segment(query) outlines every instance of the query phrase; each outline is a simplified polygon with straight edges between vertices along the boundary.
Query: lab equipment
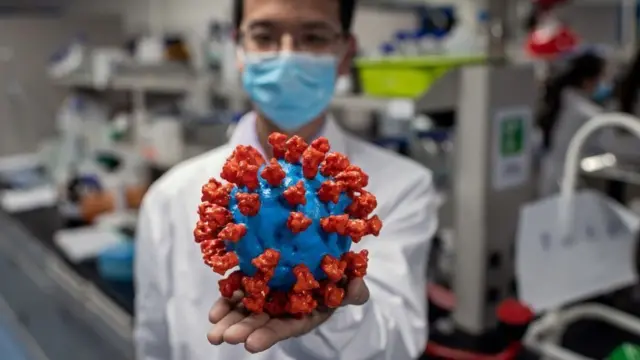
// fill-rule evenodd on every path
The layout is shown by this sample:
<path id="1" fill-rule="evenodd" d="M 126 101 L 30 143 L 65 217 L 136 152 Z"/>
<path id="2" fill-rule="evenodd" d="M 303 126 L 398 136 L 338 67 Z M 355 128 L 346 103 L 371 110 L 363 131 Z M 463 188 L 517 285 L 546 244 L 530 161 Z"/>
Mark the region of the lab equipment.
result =
<path id="1" fill-rule="evenodd" d="M 414 56 L 418 55 L 417 43 L 415 42 L 415 38 L 413 33 L 409 31 L 402 30 L 395 33 L 395 39 L 394 43 L 395 47 L 401 55 L 408 56 Z"/>
<path id="2" fill-rule="evenodd" d="M 233 28 L 230 24 L 226 23 L 221 25 L 222 53 L 222 61 L 221 76 L 222 82 L 226 87 L 239 89 L 241 84 L 240 73 L 236 64 L 237 56 L 237 51 L 235 39 L 233 37 Z"/>
<path id="3" fill-rule="evenodd" d="M 183 129 L 183 123 L 177 118 L 170 114 L 159 114 L 151 119 L 148 125 L 147 130 L 142 136 L 144 146 L 143 153 L 147 160 L 159 165 L 169 167 L 173 164 L 177 164 L 184 158 L 185 148 Z"/>
<path id="4" fill-rule="evenodd" d="M 155 35 L 147 34 L 147 35 L 140 37 L 135 44 L 135 48 L 134 57 L 137 63 L 145 65 L 160 65 L 165 59 L 165 55 L 164 51 L 165 47 L 162 37 Z"/>
<path id="5" fill-rule="evenodd" d="M 369 252 L 363 250 L 358 253 L 350 251 L 352 242 L 357 243 L 366 235 L 379 235 L 383 222 L 376 216 L 368 218 L 377 205 L 376 197 L 363 189 L 368 183 L 368 175 L 354 165 L 341 153 L 329 153 L 330 146 L 327 139 L 322 137 L 312 142 L 310 146 L 297 136 L 288 139 L 284 134 L 272 133 L 269 138 L 275 157 L 269 163 L 252 147 L 238 146 L 222 168 L 221 177 L 230 183 L 225 185 L 212 178 L 203 188 L 202 203 L 199 208 L 200 219 L 194 232 L 196 241 L 200 244 L 206 264 L 221 275 L 239 264 L 240 269 L 219 282 L 221 295 L 231 297 L 234 291 L 243 289 L 246 295 L 242 302 L 248 310 L 255 313 L 266 312 L 272 316 L 294 315 L 299 316 L 309 314 L 320 304 L 334 309 L 341 304 L 345 294 L 343 276 L 349 279 L 365 276 Z"/>
<path id="6" fill-rule="evenodd" d="M 553 310 L 548 312 L 531 326 L 525 338 L 525 345 L 546 357 L 561 360 L 588 360 L 589 358 L 575 353 L 557 344 L 562 334 L 571 323 L 584 319 L 592 319 L 610 323 L 636 335 L 640 335 L 640 320 L 626 313 L 598 304 L 580 304 L 561 310 Z M 574 223 L 576 217 L 571 210 L 577 205 L 579 197 L 574 194 L 577 177 L 577 172 L 580 159 L 581 149 L 588 138 L 594 133 L 608 126 L 616 126 L 624 128 L 640 138 L 640 124 L 636 118 L 623 114 L 598 114 L 582 127 L 572 139 L 567 152 L 558 207 L 559 212 L 558 221 L 561 239 L 569 238 L 570 225 Z"/>
<path id="7" fill-rule="evenodd" d="M 121 235 L 112 229 L 89 226 L 77 228 L 59 230 L 54 235 L 54 243 L 65 255 L 72 263 L 79 263 L 86 260 L 96 258 L 100 253 L 118 244 L 120 244 L 123 240 Z"/>
<path id="8" fill-rule="evenodd" d="M 86 54 L 86 46 L 83 35 L 77 35 L 71 42 L 61 49 L 55 52 L 51 57 L 48 71 L 50 76 L 54 78 L 62 77 L 71 73 L 81 67 L 84 58 Z"/>
<path id="9" fill-rule="evenodd" d="M 506 299 L 496 307 L 496 315 L 499 320 L 497 330 L 501 339 L 501 352 L 496 354 L 486 354 L 462 350 L 446 346 L 433 341 L 428 342 L 425 354 L 433 358 L 453 360 L 507 360 L 518 359 L 523 347 L 522 340 L 530 323 L 534 319 L 535 315 L 527 306 L 514 299 Z"/>
<path id="10" fill-rule="evenodd" d="M 418 10 L 419 24 L 419 29 L 417 33 L 424 43 L 426 42 L 425 50 L 429 52 L 442 52 L 444 49 L 442 45 L 442 41 L 449 36 L 452 30 L 456 28 L 458 21 L 455 7 L 451 6 L 440 6 L 436 7 L 423 7 Z"/>
<path id="11" fill-rule="evenodd" d="M 451 55 L 474 54 L 472 55 L 484 54 L 486 53 L 488 41 L 490 35 L 488 31 L 489 24 L 488 23 L 489 19 L 488 12 L 484 10 L 478 12 L 477 17 L 477 23 L 475 27 L 464 24 L 455 27 L 450 34 L 443 39 L 443 46 L 446 53 Z"/>
<path id="12" fill-rule="evenodd" d="M 53 178 L 56 183 L 64 182 L 70 168 L 77 165 L 81 161 L 82 157 L 85 153 L 84 148 L 85 143 L 82 134 L 82 109 L 84 103 L 82 97 L 70 96 L 64 102 L 57 115 L 57 129 L 60 135 L 60 147 L 59 156 L 54 167 L 54 171 Z"/>
<path id="13" fill-rule="evenodd" d="M 457 90 L 453 175 L 447 203 L 442 207 L 451 209 L 451 227 L 455 230 L 454 249 L 455 255 L 452 287 L 459 305 L 454 310 L 453 318 L 461 331 L 475 335 L 486 334 L 495 324 L 495 307 L 505 294 L 513 294 L 515 284 L 511 262 L 513 254 L 513 240 L 516 233 L 519 209 L 532 198 L 534 185 L 531 138 L 532 126 L 532 110 L 537 96 L 533 68 L 529 65 L 463 67 L 459 70 Z M 494 14 L 502 9 L 490 2 L 490 12 Z M 442 222 L 446 221 L 447 211 L 443 211 Z M 482 242 L 477 246 L 468 246 L 476 241 Z"/>
<path id="14" fill-rule="evenodd" d="M 477 32 L 475 45 L 474 48 L 476 52 L 485 53 L 489 42 L 490 33 L 489 35 L 490 17 L 488 11 L 484 10 L 480 10 L 477 15 L 477 20 L 478 22 L 476 32 Z"/>
<path id="15" fill-rule="evenodd" d="M 10 213 L 24 211 L 42 207 L 51 206 L 56 203 L 58 194 L 55 187 L 48 178 L 41 160 L 39 156 L 35 155 L 19 155 L 2 158 L 0 158 L 0 208 Z"/>
<path id="16" fill-rule="evenodd" d="M 423 164 L 433 172 L 434 180 L 437 189 L 444 190 L 450 186 L 453 156 L 453 135 L 451 130 L 434 128 L 428 130 L 415 132 L 411 138 L 411 153 L 414 158 Z"/>
<path id="17" fill-rule="evenodd" d="M 205 52 L 207 65 L 210 70 L 216 73 L 219 73 L 222 67 L 223 57 L 223 39 L 223 29 L 220 23 L 216 22 L 212 22 L 209 27 L 209 35 L 207 41 L 205 45 L 206 47 Z"/>

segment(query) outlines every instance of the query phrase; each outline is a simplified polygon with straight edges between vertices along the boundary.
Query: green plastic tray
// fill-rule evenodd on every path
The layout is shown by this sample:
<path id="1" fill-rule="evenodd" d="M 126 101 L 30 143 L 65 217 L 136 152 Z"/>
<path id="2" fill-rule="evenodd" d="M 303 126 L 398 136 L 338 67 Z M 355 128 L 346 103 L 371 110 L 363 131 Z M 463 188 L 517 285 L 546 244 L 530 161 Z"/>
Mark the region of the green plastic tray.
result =
<path id="1" fill-rule="evenodd" d="M 479 64 L 484 62 L 486 58 L 482 56 L 425 56 L 421 57 L 367 59 L 358 59 L 355 64 L 358 69 L 363 90 L 367 95 L 382 97 L 404 97 L 415 98 L 427 91 L 432 84 L 450 70 L 463 65 Z"/>

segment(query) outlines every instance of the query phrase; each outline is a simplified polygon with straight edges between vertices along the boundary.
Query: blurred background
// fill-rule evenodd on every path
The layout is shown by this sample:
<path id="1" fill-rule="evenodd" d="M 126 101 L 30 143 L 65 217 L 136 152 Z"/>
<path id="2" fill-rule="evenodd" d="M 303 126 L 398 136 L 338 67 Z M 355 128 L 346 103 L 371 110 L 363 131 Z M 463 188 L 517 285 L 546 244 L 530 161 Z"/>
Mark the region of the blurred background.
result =
<path id="1" fill-rule="evenodd" d="M 353 30 L 359 41 L 358 57 L 349 76 L 340 77 L 332 107 L 341 126 L 358 136 L 415 160 L 433 171 L 441 202 L 440 227 L 429 256 L 430 343 L 424 358 L 463 359 L 629 359 L 640 339 L 637 257 L 597 258 L 606 243 L 579 250 L 564 249 L 557 263 L 523 251 L 533 224 L 548 223 L 552 220 L 522 210 L 545 199 L 537 188 L 544 148 L 535 115 L 548 106 L 548 84 L 572 64 L 567 58 L 593 51 L 607 64 L 602 75 L 612 89 L 597 101 L 608 111 L 623 111 L 636 116 L 635 97 L 625 103 L 619 90 L 623 83 L 632 89 L 640 88 L 640 67 L 636 70 L 639 5 L 636 0 L 533 1 L 529 0 L 360 0 Z M 148 186 L 174 165 L 225 143 L 239 118 L 250 109 L 239 80 L 232 35 L 231 0 L 0 0 L 0 360 L 98 360 L 133 359 L 132 325 L 134 317 L 133 263 L 137 209 Z M 579 160 L 578 187 L 593 190 L 630 216 L 626 246 L 615 250 L 627 254 L 636 247 L 640 141 L 625 131 L 614 132 L 612 142 L 630 144 L 620 153 L 606 149 Z M 603 324 L 611 319 L 599 312 L 572 314 L 550 324 L 546 314 L 560 315 L 587 301 L 615 310 L 614 327 Z M 590 267 L 584 253 L 605 264 L 618 263 L 629 265 L 604 278 L 579 270 Z M 529 262 L 566 275 L 549 284 L 526 267 Z M 523 304 L 533 308 L 535 315 L 522 317 Z M 527 327 L 533 319 L 546 319 L 543 325 Z M 528 329 L 529 341 L 520 341 Z M 504 299 L 519 299 L 517 305 Z"/>

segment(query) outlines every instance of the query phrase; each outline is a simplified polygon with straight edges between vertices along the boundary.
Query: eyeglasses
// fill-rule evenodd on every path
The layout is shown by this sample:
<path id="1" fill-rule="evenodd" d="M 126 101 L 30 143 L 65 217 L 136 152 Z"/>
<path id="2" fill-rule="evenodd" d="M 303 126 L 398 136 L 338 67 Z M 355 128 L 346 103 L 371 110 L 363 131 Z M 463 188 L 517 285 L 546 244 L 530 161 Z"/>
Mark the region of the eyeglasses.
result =
<path id="1" fill-rule="evenodd" d="M 306 52 L 319 53 L 325 53 L 334 51 L 342 39 L 342 35 L 333 31 L 321 29 L 315 30 L 306 30 L 294 33 L 279 31 L 272 29 L 253 29 L 240 34 L 240 44 L 247 50 L 261 52 L 274 52 L 289 47 L 295 50 Z"/>

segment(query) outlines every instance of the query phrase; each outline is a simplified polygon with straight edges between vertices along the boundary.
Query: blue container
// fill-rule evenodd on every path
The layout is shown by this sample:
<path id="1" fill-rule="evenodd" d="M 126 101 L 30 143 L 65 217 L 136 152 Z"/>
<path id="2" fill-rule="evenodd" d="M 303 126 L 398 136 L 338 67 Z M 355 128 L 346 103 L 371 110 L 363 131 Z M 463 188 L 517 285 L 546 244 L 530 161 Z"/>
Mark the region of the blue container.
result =
<path id="1" fill-rule="evenodd" d="M 109 281 L 126 282 L 133 282 L 133 276 L 134 244 L 132 241 L 126 241 L 105 250 L 98 256 L 97 263 L 98 271 L 102 278 Z"/>

